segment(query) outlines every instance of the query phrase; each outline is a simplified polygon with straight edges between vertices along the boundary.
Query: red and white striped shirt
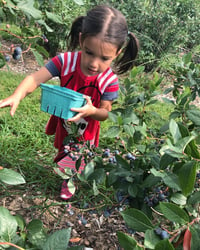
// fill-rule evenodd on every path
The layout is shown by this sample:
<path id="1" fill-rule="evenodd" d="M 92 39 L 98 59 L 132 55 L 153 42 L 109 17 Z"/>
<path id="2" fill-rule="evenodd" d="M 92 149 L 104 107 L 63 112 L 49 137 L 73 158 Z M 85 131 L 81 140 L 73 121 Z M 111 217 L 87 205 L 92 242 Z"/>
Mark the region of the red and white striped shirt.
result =
<path id="1" fill-rule="evenodd" d="M 60 85 L 67 88 L 71 89 L 86 95 L 90 96 L 92 101 L 93 105 L 98 108 L 101 100 L 113 100 L 117 98 L 119 86 L 117 76 L 113 72 L 111 68 L 109 68 L 104 72 L 101 73 L 94 76 L 85 76 L 82 72 L 80 67 L 81 57 L 81 52 L 67 52 L 59 55 L 53 58 L 50 62 L 46 64 L 46 67 L 53 76 L 59 76 L 60 80 Z M 46 128 L 46 134 L 55 134 L 55 140 L 54 145 L 60 152 L 63 148 L 63 139 L 67 136 L 67 132 L 63 125 L 63 119 L 53 116 L 51 116 Z M 100 125 L 99 121 L 95 120 L 90 117 L 85 118 L 87 125 L 81 138 L 85 141 L 92 141 L 95 146 L 98 146 L 99 137 Z"/>

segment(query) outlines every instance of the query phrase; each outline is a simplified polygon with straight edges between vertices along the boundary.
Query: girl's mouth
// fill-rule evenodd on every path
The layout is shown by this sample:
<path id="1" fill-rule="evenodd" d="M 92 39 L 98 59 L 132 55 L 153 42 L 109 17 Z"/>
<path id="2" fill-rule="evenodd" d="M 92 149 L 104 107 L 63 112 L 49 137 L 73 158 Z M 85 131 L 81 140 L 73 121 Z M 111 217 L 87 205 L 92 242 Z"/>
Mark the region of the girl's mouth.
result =
<path id="1" fill-rule="evenodd" d="M 96 70 L 89 68 L 88 67 L 88 72 L 93 75 L 97 74 L 98 72 Z"/>

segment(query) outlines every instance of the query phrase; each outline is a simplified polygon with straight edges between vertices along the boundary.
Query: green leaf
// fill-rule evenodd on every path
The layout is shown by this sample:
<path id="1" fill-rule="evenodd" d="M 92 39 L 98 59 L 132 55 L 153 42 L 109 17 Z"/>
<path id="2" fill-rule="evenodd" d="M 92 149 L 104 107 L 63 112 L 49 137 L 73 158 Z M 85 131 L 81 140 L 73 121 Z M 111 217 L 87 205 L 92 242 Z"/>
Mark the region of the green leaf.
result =
<path id="1" fill-rule="evenodd" d="M 149 174 L 141 184 L 141 187 L 146 188 L 151 187 L 155 185 L 159 182 L 160 182 L 161 178 L 162 177 L 156 176 L 152 175 L 154 174 Z"/>
<path id="2" fill-rule="evenodd" d="M 41 11 L 35 8 L 34 7 L 34 0 L 25 0 L 23 1 L 19 1 L 18 5 L 17 3 L 17 8 L 18 8 L 26 14 L 26 15 L 31 16 L 35 19 L 38 20 L 36 19 L 41 19 L 42 15 L 41 16 Z"/>
<path id="3" fill-rule="evenodd" d="M 182 209 L 178 206 L 172 203 L 168 203 L 160 202 L 160 204 L 159 205 L 162 212 L 167 219 L 173 222 L 181 224 L 185 224 L 185 223 L 189 222 L 189 217 L 187 213 Z"/>
<path id="4" fill-rule="evenodd" d="M 130 171 L 130 165 L 122 156 L 118 155 L 114 156 L 116 157 L 117 165 L 120 167 Z"/>
<path id="5" fill-rule="evenodd" d="M 87 180 L 95 180 L 97 184 L 98 183 L 102 183 L 105 179 L 106 175 L 104 169 L 102 168 L 98 168 L 100 169 L 95 169 L 93 173 L 90 174 Z"/>
<path id="6" fill-rule="evenodd" d="M 36 51 L 35 49 L 31 48 L 31 50 L 39 66 L 43 66 L 44 64 L 43 58 L 41 54 Z"/>
<path id="7" fill-rule="evenodd" d="M 37 20 L 37 22 L 39 25 L 43 25 L 46 29 L 48 32 L 53 32 L 54 30 L 45 23 L 44 20 Z"/>
<path id="8" fill-rule="evenodd" d="M 94 179 L 93 184 L 93 191 L 95 196 L 97 196 L 99 193 L 98 186 L 97 188 L 96 181 Z"/>
<path id="9" fill-rule="evenodd" d="M 45 11 L 47 18 L 56 23 L 63 24 L 63 22 L 60 16 L 59 16 L 54 13 L 50 13 L 52 12 Z"/>
<path id="10" fill-rule="evenodd" d="M 4 169 L 0 170 L 0 181 L 4 182 L 5 184 L 14 185 L 24 184 L 25 182 L 24 178 L 18 173 L 10 169 L 2 168 Z"/>
<path id="11" fill-rule="evenodd" d="M 119 134 L 121 131 L 120 127 L 118 126 L 110 126 L 107 131 L 103 136 L 103 137 L 114 138 L 119 135 Z"/>
<path id="12" fill-rule="evenodd" d="M 18 225 L 16 220 L 15 217 L 10 214 L 9 210 L 3 207 L 0 207 L 0 235 L 1 241 L 10 242 L 12 242 L 12 238 L 16 235 Z"/>
<path id="13" fill-rule="evenodd" d="M 128 187 L 128 193 L 131 195 L 129 196 L 136 197 L 138 192 L 138 188 L 137 185 L 136 185 L 133 183 L 131 183 Z"/>
<path id="14" fill-rule="evenodd" d="M 27 229 L 27 238 L 32 244 L 36 246 L 40 249 L 42 249 L 42 247 L 46 240 L 47 236 L 44 229 L 43 224 L 39 219 L 34 219 L 28 224 Z"/>
<path id="15" fill-rule="evenodd" d="M 187 117 L 197 126 L 200 126 L 200 110 L 196 109 L 190 109 L 192 110 L 187 110 L 186 113 Z"/>
<path id="16" fill-rule="evenodd" d="M 42 249 L 45 250 L 50 250 L 54 249 L 59 250 L 66 250 L 68 246 L 69 241 L 71 232 L 71 228 L 67 228 L 69 229 L 63 229 L 55 232 L 47 238 L 47 240 L 44 245 Z"/>
<path id="17" fill-rule="evenodd" d="M 177 190 L 181 190 L 179 185 L 179 181 L 178 176 L 172 173 L 168 172 L 161 171 L 157 171 L 157 170 L 153 168 L 151 169 L 150 170 L 150 171 L 154 176 L 162 178 L 162 179 L 166 185 Z"/>
<path id="18" fill-rule="evenodd" d="M 152 230 L 148 229 L 147 231 L 146 229 L 144 241 L 144 246 L 149 249 L 155 249 L 156 244 L 160 241 L 160 239 L 154 232 L 154 230 Z"/>
<path id="19" fill-rule="evenodd" d="M 191 250 L 199 250 L 200 242 L 199 233 L 199 229 L 197 232 L 196 227 L 195 229 L 192 225 L 190 228 L 191 235 L 192 233 L 191 242 Z"/>
<path id="20" fill-rule="evenodd" d="M 176 161 L 176 158 L 173 157 L 167 154 L 165 154 L 161 156 L 160 161 L 160 167 L 161 169 L 165 169 L 167 167 L 175 161 Z"/>
<path id="21" fill-rule="evenodd" d="M 77 171 L 78 171 L 81 165 L 82 159 L 82 154 L 78 159 L 77 161 L 76 159 L 75 167 Z"/>
<path id="22" fill-rule="evenodd" d="M 182 158 L 187 157 L 182 153 L 184 152 L 186 147 L 191 141 L 195 139 L 195 136 L 191 135 L 193 136 L 189 136 L 182 138 L 176 142 L 176 146 L 172 145 L 171 141 L 168 138 L 166 141 L 168 145 L 163 146 L 160 151 L 161 155 L 163 153 L 170 155 L 171 157 L 178 158 Z"/>
<path id="23" fill-rule="evenodd" d="M 117 122 L 117 117 L 118 117 L 114 112 L 110 111 L 109 113 L 108 111 L 108 116 L 111 121 L 115 123 Z"/>
<path id="24" fill-rule="evenodd" d="M 196 171 L 197 165 L 196 167 L 196 162 L 192 161 L 185 163 L 179 170 L 177 173 L 178 174 L 180 186 L 184 195 L 187 196 L 193 191 L 194 186 L 196 178 Z"/>
<path id="25" fill-rule="evenodd" d="M 21 215 L 17 214 L 15 217 L 16 220 L 19 228 L 22 230 L 20 231 L 24 231 L 24 229 L 26 225 L 26 221 L 25 220 Z"/>
<path id="26" fill-rule="evenodd" d="M 136 115 L 135 113 L 130 110 L 125 110 L 127 111 L 123 113 L 122 116 L 123 124 L 132 124 L 130 123 L 138 125 L 139 123 L 139 119 Z"/>
<path id="27" fill-rule="evenodd" d="M 124 132 L 128 135 L 132 137 L 134 135 L 135 131 L 134 127 L 131 125 L 126 124 L 124 125 L 123 126 Z"/>
<path id="28" fill-rule="evenodd" d="M 84 5 L 84 2 L 81 0 L 73 0 L 76 4 L 80 5 Z"/>
<path id="29" fill-rule="evenodd" d="M 190 196 L 188 200 L 188 204 L 194 204 L 192 205 L 200 203 L 200 191 L 196 191 L 198 192 L 195 192 Z"/>
<path id="30" fill-rule="evenodd" d="M 110 171 L 109 175 L 106 175 L 106 183 L 107 187 L 113 186 L 111 185 L 113 184 L 118 180 L 118 176 L 115 175 L 116 170 L 114 169 Z"/>
<path id="31" fill-rule="evenodd" d="M 155 248 L 155 250 L 175 250 L 175 249 L 171 243 L 170 243 L 168 239 L 164 239 L 166 240 L 163 240 L 158 243 L 157 244 Z"/>
<path id="32" fill-rule="evenodd" d="M 70 192 L 73 194 L 75 193 L 76 188 L 73 182 L 72 178 L 71 177 L 68 181 L 67 185 Z"/>
<path id="33" fill-rule="evenodd" d="M 174 142 L 175 143 L 177 143 L 178 140 L 182 138 L 182 136 L 180 132 L 179 128 L 176 122 L 172 119 L 171 118 L 169 125 L 169 129 L 172 135 Z"/>
<path id="34" fill-rule="evenodd" d="M 174 193 L 171 197 L 171 201 L 177 204 L 178 205 L 186 205 L 187 199 L 183 194 L 179 193 Z"/>
<path id="35" fill-rule="evenodd" d="M 84 169 L 83 174 L 86 180 L 87 180 L 90 175 L 94 172 L 94 162 L 90 161 L 92 162 L 90 162 L 86 165 Z"/>
<path id="36" fill-rule="evenodd" d="M 152 229 L 153 227 L 152 223 L 151 222 L 145 214 L 139 210 L 132 208 L 130 208 L 120 213 L 128 226 L 133 229 L 140 232 L 144 232 L 148 229 Z"/>
<path id="37" fill-rule="evenodd" d="M 134 238 L 122 232 L 117 232 L 118 241 L 119 241 L 121 247 L 123 247 L 123 248 L 128 250 L 129 249 L 134 249 L 134 248 L 137 244 L 137 243 Z"/>

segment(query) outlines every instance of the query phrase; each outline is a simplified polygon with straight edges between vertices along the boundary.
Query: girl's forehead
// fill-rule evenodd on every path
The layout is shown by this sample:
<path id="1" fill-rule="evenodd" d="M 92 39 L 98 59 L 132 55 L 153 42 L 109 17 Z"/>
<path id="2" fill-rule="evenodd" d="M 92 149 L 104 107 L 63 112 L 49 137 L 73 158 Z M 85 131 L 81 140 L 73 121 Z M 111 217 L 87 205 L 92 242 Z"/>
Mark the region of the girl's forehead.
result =
<path id="1" fill-rule="evenodd" d="M 104 54 L 112 55 L 112 54 L 117 52 L 117 48 L 116 45 L 113 44 L 108 42 L 103 41 L 103 39 L 97 37 L 93 37 L 91 35 L 90 37 L 86 37 L 84 41 L 83 42 L 83 47 L 84 47 L 91 50 L 95 50 L 96 52 L 100 52 Z"/>

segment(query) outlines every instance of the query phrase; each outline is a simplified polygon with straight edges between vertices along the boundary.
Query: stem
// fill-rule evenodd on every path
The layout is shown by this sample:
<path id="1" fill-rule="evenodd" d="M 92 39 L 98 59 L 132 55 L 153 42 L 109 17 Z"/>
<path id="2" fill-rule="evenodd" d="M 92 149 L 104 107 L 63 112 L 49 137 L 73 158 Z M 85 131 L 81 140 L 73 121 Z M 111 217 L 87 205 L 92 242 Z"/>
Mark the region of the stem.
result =
<path id="1" fill-rule="evenodd" d="M 25 249 L 18 246 L 12 243 L 8 242 L 0 242 L 0 245 L 9 245 L 21 250 L 25 250 Z"/>

